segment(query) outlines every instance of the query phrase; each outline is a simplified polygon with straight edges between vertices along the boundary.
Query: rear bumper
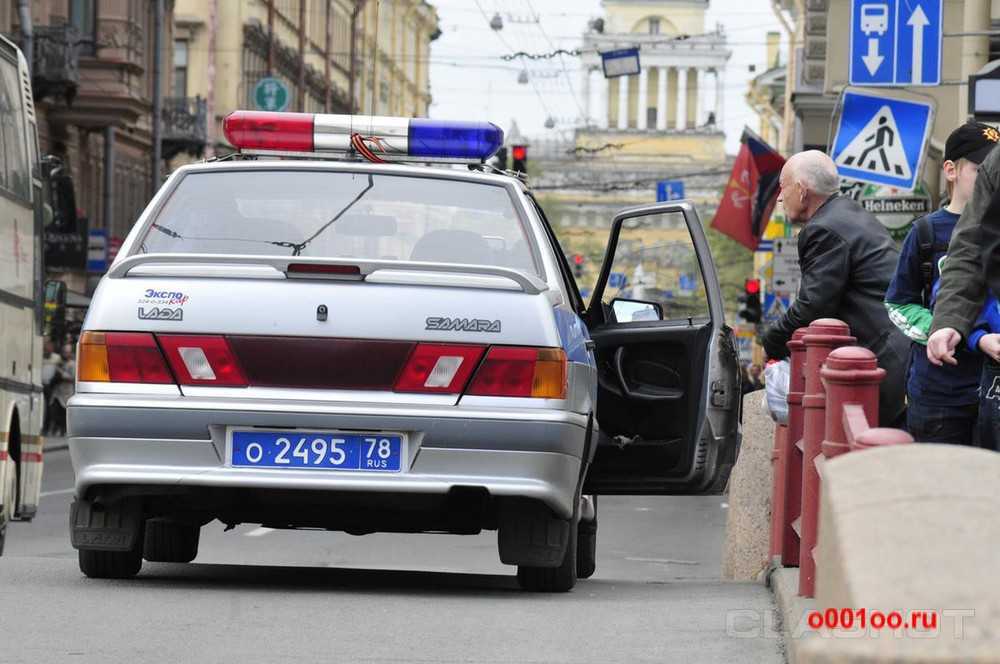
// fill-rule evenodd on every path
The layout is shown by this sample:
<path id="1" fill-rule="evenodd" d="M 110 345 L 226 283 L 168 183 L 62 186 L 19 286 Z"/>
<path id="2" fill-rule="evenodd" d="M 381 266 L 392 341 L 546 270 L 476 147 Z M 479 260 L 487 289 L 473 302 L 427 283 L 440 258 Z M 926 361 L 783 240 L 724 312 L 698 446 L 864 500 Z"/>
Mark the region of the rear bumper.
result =
<path id="1" fill-rule="evenodd" d="M 95 487 L 142 486 L 145 494 L 161 485 L 167 493 L 181 488 L 250 489 L 348 493 L 445 495 L 455 487 L 483 487 L 491 496 L 531 498 L 543 502 L 563 519 L 572 516 L 586 443 L 587 417 L 565 411 L 516 409 L 464 410 L 451 407 L 360 404 L 347 408 L 294 402 L 259 404 L 254 407 L 187 398 L 129 397 L 118 395 L 76 395 L 69 407 L 69 442 L 79 498 Z M 226 431 L 231 426 L 326 430 L 397 431 L 407 434 L 408 446 L 403 472 L 391 475 L 360 472 L 231 467 L 226 460 Z"/>

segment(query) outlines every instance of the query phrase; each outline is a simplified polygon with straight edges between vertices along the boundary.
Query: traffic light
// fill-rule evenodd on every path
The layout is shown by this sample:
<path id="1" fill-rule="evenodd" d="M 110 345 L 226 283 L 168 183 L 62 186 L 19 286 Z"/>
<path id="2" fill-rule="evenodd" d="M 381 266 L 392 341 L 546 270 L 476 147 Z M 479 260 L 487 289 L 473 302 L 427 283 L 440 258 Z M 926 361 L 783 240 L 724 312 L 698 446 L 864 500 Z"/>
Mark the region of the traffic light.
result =
<path id="1" fill-rule="evenodd" d="M 521 173 L 527 173 L 527 145 L 515 145 L 511 147 L 511 152 L 512 162 L 511 169 L 516 172 Z"/>
<path id="2" fill-rule="evenodd" d="M 744 286 L 744 295 L 738 299 L 742 305 L 737 315 L 748 323 L 756 324 L 760 322 L 762 318 L 762 308 L 760 296 L 761 285 L 759 279 L 746 279 Z"/>
<path id="3" fill-rule="evenodd" d="M 574 271 L 574 275 L 577 280 L 583 277 L 585 257 L 581 254 L 575 254 L 573 257 Z"/>
<path id="4" fill-rule="evenodd" d="M 492 165 L 499 170 L 508 170 L 508 152 L 506 147 L 500 147 L 492 159 Z"/>

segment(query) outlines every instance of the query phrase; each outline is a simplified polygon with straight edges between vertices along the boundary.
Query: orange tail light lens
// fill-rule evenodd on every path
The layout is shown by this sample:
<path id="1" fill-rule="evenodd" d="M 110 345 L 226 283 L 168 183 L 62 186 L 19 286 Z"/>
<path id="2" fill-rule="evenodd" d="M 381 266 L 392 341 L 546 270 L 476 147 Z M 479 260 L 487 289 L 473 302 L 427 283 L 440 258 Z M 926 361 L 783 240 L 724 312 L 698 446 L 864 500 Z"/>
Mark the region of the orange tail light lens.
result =
<path id="1" fill-rule="evenodd" d="M 469 395 L 484 396 L 527 397 L 561 399 L 565 398 L 566 390 L 567 362 L 565 354 L 561 349 L 546 348 L 492 347 L 476 373 L 468 391 Z"/>
<path id="2" fill-rule="evenodd" d="M 172 384 L 174 380 L 152 334 L 146 333 L 114 332 L 85 332 L 81 337 L 77 378 L 81 381 L 162 384 Z"/>
<path id="3" fill-rule="evenodd" d="M 99 332 L 83 332 L 80 339 L 77 372 L 78 381 L 99 382 L 110 382 L 110 371 L 108 359 L 108 351 L 106 343 L 106 334 Z"/>

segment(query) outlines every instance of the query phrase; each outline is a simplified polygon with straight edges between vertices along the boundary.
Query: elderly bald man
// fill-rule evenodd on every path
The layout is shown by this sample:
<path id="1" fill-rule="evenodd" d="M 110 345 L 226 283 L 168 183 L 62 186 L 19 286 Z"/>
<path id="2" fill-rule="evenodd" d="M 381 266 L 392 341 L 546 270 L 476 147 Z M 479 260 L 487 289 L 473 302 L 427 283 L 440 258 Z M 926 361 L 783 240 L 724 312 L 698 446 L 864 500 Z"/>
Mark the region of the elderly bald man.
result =
<path id="1" fill-rule="evenodd" d="M 820 151 L 807 151 L 791 156 L 780 173 L 780 201 L 790 222 L 805 225 L 798 237 L 798 250 L 802 276 L 799 291 L 789 311 L 764 334 L 763 345 L 769 357 L 779 359 L 788 356 L 786 344 L 794 330 L 820 318 L 832 317 L 846 322 L 859 343 L 873 351 L 888 374 L 880 387 L 880 426 L 902 426 L 905 409 L 905 372 L 910 342 L 890 321 L 883 303 L 886 290 L 895 271 L 899 254 L 894 242 L 880 222 L 854 200 L 839 195 L 839 177 L 832 159 Z"/>

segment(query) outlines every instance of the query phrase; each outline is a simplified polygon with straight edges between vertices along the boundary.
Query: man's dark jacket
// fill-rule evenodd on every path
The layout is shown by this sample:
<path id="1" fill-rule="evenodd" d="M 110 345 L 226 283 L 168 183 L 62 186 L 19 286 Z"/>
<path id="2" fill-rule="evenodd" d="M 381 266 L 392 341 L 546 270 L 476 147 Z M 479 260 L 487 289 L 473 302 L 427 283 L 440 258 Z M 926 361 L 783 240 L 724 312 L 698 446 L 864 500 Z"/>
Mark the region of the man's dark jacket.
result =
<path id="1" fill-rule="evenodd" d="M 825 202 L 808 222 L 798 236 L 798 250 L 802 275 L 798 296 L 787 313 L 764 335 L 763 344 L 769 358 L 783 358 L 788 355 L 787 342 L 795 330 L 821 318 L 835 318 L 846 322 L 859 344 L 873 351 L 887 374 L 881 385 L 879 416 L 881 426 L 894 425 L 904 410 L 905 378 L 910 342 L 890 321 L 884 305 L 884 296 L 897 265 L 899 252 L 887 231 L 875 217 L 852 199 L 835 196 Z"/>

